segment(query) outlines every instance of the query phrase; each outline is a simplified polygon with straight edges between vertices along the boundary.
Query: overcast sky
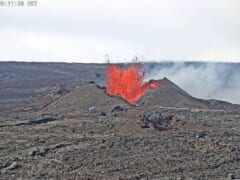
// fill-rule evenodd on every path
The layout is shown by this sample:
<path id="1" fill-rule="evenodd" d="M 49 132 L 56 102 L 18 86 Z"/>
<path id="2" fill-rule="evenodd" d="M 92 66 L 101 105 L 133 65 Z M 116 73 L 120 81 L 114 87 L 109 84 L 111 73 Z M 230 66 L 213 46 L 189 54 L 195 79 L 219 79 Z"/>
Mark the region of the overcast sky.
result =
<path id="1" fill-rule="evenodd" d="M 0 60 L 31 61 L 55 61 L 78 62 L 106 62 L 105 54 L 109 54 L 111 62 L 124 61 L 129 61 L 136 55 L 145 61 L 178 60 L 228 61 L 240 61 L 240 0 L 74 0 L 38 0 L 38 7 L 0 7 Z"/>

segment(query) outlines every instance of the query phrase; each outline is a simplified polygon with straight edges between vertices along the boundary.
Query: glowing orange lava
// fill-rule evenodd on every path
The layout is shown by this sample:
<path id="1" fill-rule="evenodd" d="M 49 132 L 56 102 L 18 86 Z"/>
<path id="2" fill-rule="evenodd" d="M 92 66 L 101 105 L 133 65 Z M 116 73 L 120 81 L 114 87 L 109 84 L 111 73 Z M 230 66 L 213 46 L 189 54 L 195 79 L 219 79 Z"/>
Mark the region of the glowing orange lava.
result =
<path id="1" fill-rule="evenodd" d="M 112 95 L 117 95 L 121 97 L 127 101 L 128 103 L 133 104 L 143 95 L 150 89 L 153 89 L 159 87 L 159 83 L 155 81 L 150 81 L 147 83 L 143 83 L 145 74 L 142 65 L 139 63 L 133 63 L 131 66 L 124 70 L 122 70 L 118 67 L 117 66 L 112 64 L 108 64 L 106 71 L 106 90 L 107 94 Z"/>

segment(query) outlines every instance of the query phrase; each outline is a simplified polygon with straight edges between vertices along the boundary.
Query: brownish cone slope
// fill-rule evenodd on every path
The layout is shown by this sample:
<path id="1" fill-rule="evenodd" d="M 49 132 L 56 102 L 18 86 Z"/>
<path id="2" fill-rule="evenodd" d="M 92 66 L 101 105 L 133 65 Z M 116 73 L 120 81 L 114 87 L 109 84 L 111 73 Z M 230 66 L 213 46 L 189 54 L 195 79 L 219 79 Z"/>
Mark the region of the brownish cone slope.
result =
<path id="1" fill-rule="evenodd" d="M 118 97 L 113 97 L 106 94 L 104 88 L 100 88 L 95 84 L 88 84 L 74 89 L 67 94 L 61 97 L 57 100 L 48 106 L 47 108 L 52 110 L 56 110 L 56 112 L 77 112 L 75 111 L 84 112 L 88 112 L 90 107 L 95 107 L 97 112 L 108 112 L 112 111 L 114 107 L 119 106 L 123 108 L 127 108 L 129 106 L 127 102 Z"/>

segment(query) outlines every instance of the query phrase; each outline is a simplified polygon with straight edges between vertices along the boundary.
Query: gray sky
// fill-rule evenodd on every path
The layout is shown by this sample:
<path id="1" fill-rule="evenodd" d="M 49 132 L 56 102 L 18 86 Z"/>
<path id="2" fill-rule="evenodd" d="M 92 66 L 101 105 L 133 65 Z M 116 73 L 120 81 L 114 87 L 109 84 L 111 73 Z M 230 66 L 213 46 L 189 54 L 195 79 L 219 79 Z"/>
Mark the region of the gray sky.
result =
<path id="1" fill-rule="evenodd" d="M 55 61 L 78 62 L 105 62 L 105 54 L 109 54 L 111 62 L 124 61 L 130 61 L 135 56 L 143 57 L 143 60 L 152 60 L 156 61 L 165 60 L 193 60 L 216 61 L 240 61 L 240 23 L 239 19 L 240 15 L 240 0 L 74 0 L 67 0 L 63 1 L 57 0 L 38 0 L 38 7 L 0 7 L 0 60 L 31 61 Z"/>

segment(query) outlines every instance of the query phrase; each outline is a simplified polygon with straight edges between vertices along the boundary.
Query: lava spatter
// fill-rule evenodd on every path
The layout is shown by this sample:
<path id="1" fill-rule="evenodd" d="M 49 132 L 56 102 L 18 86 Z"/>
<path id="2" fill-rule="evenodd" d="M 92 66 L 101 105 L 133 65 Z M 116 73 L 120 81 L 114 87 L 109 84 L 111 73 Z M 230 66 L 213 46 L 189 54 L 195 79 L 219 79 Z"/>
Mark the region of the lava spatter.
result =
<path id="1" fill-rule="evenodd" d="M 121 97 L 127 101 L 128 103 L 133 104 L 145 94 L 149 89 L 153 89 L 158 87 L 161 85 L 157 82 L 151 81 L 144 83 L 144 77 L 145 73 L 143 68 L 141 64 L 139 63 L 133 63 L 131 66 L 123 70 L 118 67 L 117 65 L 109 64 L 108 65 L 106 71 L 106 90 L 107 94 L 112 95 L 117 95 Z"/>

